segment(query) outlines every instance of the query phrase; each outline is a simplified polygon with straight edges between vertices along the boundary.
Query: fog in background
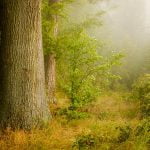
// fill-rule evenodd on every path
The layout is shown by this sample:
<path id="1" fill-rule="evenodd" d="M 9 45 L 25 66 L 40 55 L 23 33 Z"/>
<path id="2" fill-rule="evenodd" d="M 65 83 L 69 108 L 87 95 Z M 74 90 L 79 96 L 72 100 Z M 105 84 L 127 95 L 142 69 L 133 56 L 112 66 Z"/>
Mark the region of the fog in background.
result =
<path id="1" fill-rule="evenodd" d="M 149 43 L 150 39 L 150 1 L 148 0 L 109 0 L 111 1 L 103 2 L 103 4 L 102 4 L 98 4 L 101 6 L 102 5 L 103 9 L 106 11 L 106 15 L 104 17 L 104 24 L 107 30 L 106 33 L 108 33 L 110 38 L 115 39 L 116 39 L 118 44 L 120 43 L 123 44 L 123 41 L 126 40 L 131 40 L 131 41 L 139 46 L 144 46 L 144 45 Z"/>
<path id="2" fill-rule="evenodd" d="M 88 18 L 97 14 L 98 13 L 103 11 L 105 13 L 98 19 L 101 20 L 103 25 L 100 27 L 92 28 L 89 30 L 91 35 L 96 38 L 104 41 L 107 43 L 107 47 L 104 49 L 105 53 L 110 53 L 110 51 L 117 51 L 124 52 L 125 56 L 123 63 L 122 69 L 118 71 L 123 77 L 127 81 L 131 82 L 143 73 L 146 73 L 150 71 L 150 14 L 150 0 L 81 0 L 75 2 L 75 4 L 71 6 L 71 14 L 70 19 L 75 23 L 79 23 Z"/>
<path id="3" fill-rule="evenodd" d="M 71 14 L 72 20 L 76 21 L 75 22 L 83 20 L 89 16 L 92 16 L 92 14 L 95 14 L 100 11 L 105 11 L 105 13 L 102 20 L 103 22 L 103 27 L 96 30 L 96 32 L 93 28 L 93 34 L 96 33 L 96 36 L 109 38 L 113 40 L 113 41 L 117 40 L 117 44 L 123 44 L 124 39 L 125 40 L 131 40 L 140 46 L 142 46 L 148 43 L 149 43 L 150 35 L 150 0 L 96 0 L 99 2 L 92 3 L 88 3 L 87 0 L 83 0 L 76 2 L 76 4 L 72 6 L 72 10 L 73 10 Z M 88 0 L 91 1 L 93 0 Z"/>

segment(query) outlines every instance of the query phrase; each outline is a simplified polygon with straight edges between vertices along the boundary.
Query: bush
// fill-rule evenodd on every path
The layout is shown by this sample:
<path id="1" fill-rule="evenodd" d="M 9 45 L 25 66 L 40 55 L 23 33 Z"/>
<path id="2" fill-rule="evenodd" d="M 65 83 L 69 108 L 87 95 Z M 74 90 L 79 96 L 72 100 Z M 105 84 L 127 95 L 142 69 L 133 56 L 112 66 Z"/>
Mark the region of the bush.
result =
<path id="1" fill-rule="evenodd" d="M 71 100 L 71 104 L 75 107 L 80 107 L 85 104 L 95 99 L 99 93 L 99 90 L 97 86 L 95 86 L 96 79 L 96 75 L 99 69 L 99 62 L 102 58 L 100 57 L 96 51 L 97 45 L 97 44 L 96 40 L 92 38 L 85 32 L 81 29 L 77 29 L 76 27 L 68 31 L 59 37 L 58 44 L 60 49 L 63 49 L 63 53 L 61 54 L 57 64 L 59 64 L 58 69 L 58 83 L 60 87 L 67 95 L 70 99 Z"/>
<path id="2" fill-rule="evenodd" d="M 70 106 L 70 108 L 61 109 L 59 112 L 59 115 L 65 115 L 66 116 L 68 120 L 79 119 L 84 119 L 89 117 L 89 114 L 85 112 L 81 112 L 77 110 L 74 110 L 74 107 L 73 110 Z"/>
<path id="3" fill-rule="evenodd" d="M 75 144 L 74 142 L 73 148 L 75 148 L 75 147 L 79 149 L 80 150 L 89 150 L 93 148 L 97 145 L 99 141 L 98 137 L 95 136 L 91 134 L 86 134 L 88 135 L 83 135 L 77 138 Z"/>
<path id="4" fill-rule="evenodd" d="M 135 131 L 135 134 L 136 136 L 140 136 L 149 133 L 150 132 L 150 119 L 145 119 L 141 121 L 141 123 L 137 127 Z M 150 139 L 149 139 L 150 140 Z M 150 141 L 149 142 L 150 142 Z"/>
<path id="5" fill-rule="evenodd" d="M 140 149 L 144 150 L 148 150 L 150 146 L 150 119 L 145 119 L 141 121 L 138 125 L 135 130 L 134 137 L 135 140 L 134 145 L 134 149 L 140 150 Z"/>
<path id="6" fill-rule="evenodd" d="M 61 35 L 59 36 L 58 43 L 58 48 L 64 51 L 60 54 L 59 59 L 57 64 L 58 74 L 57 79 L 59 87 L 59 88 L 65 92 L 71 101 L 71 104 L 75 107 L 73 108 L 81 107 L 90 102 L 96 99 L 96 98 L 101 92 L 102 91 L 101 87 L 102 83 L 104 88 L 104 81 L 107 85 L 108 83 L 110 78 L 112 78 L 117 77 L 111 74 L 111 70 L 112 66 L 119 64 L 119 62 L 122 56 L 119 54 L 114 54 L 109 58 L 107 58 L 101 55 L 98 51 L 101 51 L 103 46 L 102 42 L 99 42 L 93 38 L 89 36 L 87 32 L 82 28 L 79 26 L 75 26 L 65 32 Z"/>
<path id="7" fill-rule="evenodd" d="M 117 142 L 120 143 L 127 141 L 131 134 L 132 129 L 131 128 L 130 126 L 126 126 L 122 127 L 117 127 L 118 131 L 119 129 L 119 134 Z"/>
<path id="8" fill-rule="evenodd" d="M 90 133 L 84 133 L 76 138 L 76 140 L 73 145 L 73 149 L 74 148 L 81 150 L 94 150 L 99 149 L 106 150 L 116 149 L 122 144 L 128 140 L 132 133 L 132 131 L 131 127 L 125 124 L 126 125 L 112 125 L 114 124 L 106 125 L 102 125 L 98 124 L 100 125 L 93 126 Z"/>
<path id="9" fill-rule="evenodd" d="M 150 117 L 150 74 L 147 74 L 139 78 L 137 82 L 133 85 L 133 89 L 134 97 L 140 100 L 140 108 L 142 116 L 143 117 Z"/>

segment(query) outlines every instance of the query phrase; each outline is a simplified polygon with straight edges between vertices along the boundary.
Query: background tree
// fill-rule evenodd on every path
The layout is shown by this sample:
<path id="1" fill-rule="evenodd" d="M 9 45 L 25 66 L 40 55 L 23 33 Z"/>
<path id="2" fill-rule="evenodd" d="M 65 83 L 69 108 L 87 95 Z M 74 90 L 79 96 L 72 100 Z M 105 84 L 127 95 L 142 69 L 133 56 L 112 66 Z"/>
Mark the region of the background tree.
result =
<path id="1" fill-rule="evenodd" d="M 15 128 L 30 129 L 33 127 L 39 126 L 43 121 L 46 122 L 49 116 L 47 102 L 45 98 L 45 89 L 44 82 L 45 84 L 44 73 L 44 65 L 42 45 L 41 26 L 41 0 L 26 0 L 22 1 L 18 0 L 4 0 L 0 2 L 2 9 L 2 13 L 3 15 L 1 19 L 2 23 L 2 35 L 0 51 L 1 65 L 0 63 L 1 73 L 1 88 L 0 111 L 0 125 L 4 128 L 8 127 Z"/>
<path id="2" fill-rule="evenodd" d="M 43 3 L 43 41 L 44 45 L 45 63 L 45 72 L 46 86 L 48 99 L 52 102 L 56 102 L 56 95 L 55 97 L 56 89 L 56 58 L 59 54 L 59 50 L 57 48 L 57 39 L 59 32 L 59 24 L 63 22 L 59 21 L 63 19 L 60 19 L 66 17 L 65 11 L 64 10 L 67 5 L 68 4 L 72 2 L 74 0 L 44 0 Z"/>
<path id="3" fill-rule="evenodd" d="M 60 2 L 57 0 L 47 0 L 49 1 L 45 1 L 44 6 L 44 16 L 43 27 L 44 39 L 43 37 L 45 51 L 46 51 L 45 56 L 45 75 L 46 87 L 46 91 L 48 98 L 51 102 L 55 102 L 55 97 L 56 81 L 55 77 L 56 78 L 55 72 L 56 68 L 56 53 L 52 46 L 51 45 L 51 39 L 52 37 L 53 41 L 56 41 L 58 32 L 58 16 L 56 12 L 53 10 L 55 10 L 55 6 L 57 6 L 57 4 L 55 3 Z"/>

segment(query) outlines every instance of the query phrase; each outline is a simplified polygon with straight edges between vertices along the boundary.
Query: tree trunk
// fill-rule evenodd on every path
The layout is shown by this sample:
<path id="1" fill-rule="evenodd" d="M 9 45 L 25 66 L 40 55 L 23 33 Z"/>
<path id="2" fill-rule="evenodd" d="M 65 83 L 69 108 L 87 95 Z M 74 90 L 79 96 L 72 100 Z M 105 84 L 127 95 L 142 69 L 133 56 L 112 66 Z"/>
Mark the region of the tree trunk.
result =
<path id="1" fill-rule="evenodd" d="M 45 76 L 46 82 L 47 96 L 50 102 L 55 103 L 56 103 L 56 98 L 55 94 L 56 90 L 56 60 L 55 53 L 53 52 L 50 53 L 45 55 Z M 54 20 L 54 24 L 53 31 L 54 37 L 56 40 L 58 33 L 58 17 L 57 15 L 53 15 L 52 18 L 53 22 Z M 60 0 L 50 0 L 49 3 L 50 6 L 53 3 L 55 3 L 59 1 Z"/>
<path id="2" fill-rule="evenodd" d="M 19 128 L 26 129 L 30 129 L 38 126 L 42 123 L 48 121 L 49 117 L 49 112 L 47 102 L 45 98 L 45 92 L 44 65 L 42 45 L 41 24 L 41 0 L 1 0 L 2 12 L 3 16 L 2 20 L 2 35 L 0 51 L 1 62 L 0 66 L 1 72 L 1 88 L 0 111 L 0 124 L 2 128 L 10 127 L 14 129 Z"/>
<path id="3" fill-rule="evenodd" d="M 56 78 L 55 71 L 56 65 L 55 54 L 52 53 L 50 54 L 45 55 L 45 71 L 46 75 L 45 73 L 46 85 L 46 90 L 47 96 L 50 102 L 55 103 L 56 103 L 55 93 L 56 85 L 55 80 L 56 82 L 55 76 Z"/>

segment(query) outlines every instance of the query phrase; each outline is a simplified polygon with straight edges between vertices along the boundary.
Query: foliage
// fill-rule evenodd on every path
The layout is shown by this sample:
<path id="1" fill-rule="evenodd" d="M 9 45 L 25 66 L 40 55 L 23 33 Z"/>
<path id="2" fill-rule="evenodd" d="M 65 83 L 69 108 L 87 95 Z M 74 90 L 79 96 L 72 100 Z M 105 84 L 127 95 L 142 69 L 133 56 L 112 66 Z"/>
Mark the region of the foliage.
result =
<path id="1" fill-rule="evenodd" d="M 135 98 L 139 99 L 140 101 L 140 107 L 142 115 L 142 117 L 149 117 L 150 115 L 150 74 L 147 74 L 139 78 L 135 84 L 133 86 L 133 91 Z"/>
<path id="2" fill-rule="evenodd" d="M 59 80 L 58 78 L 60 88 L 63 89 L 68 96 L 71 100 L 73 106 L 76 107 L 80 107 L 85 104 L 90 102 L 96 98 L 100 93 L 100 87 L 97 82 L 97 78 L 101 78 L 102 77 L 104 82 L 104 76 L 104 75 L 108 74 L 112 77 L 113 76 L 110 71 L 111 67 L 117 64 L 119 61 L 121 57 L 119 54 L 115 54 L 110 58 L 105 58 L 99 54 L 98 54 L 97 50 L 102 48 L 103 45 L 88 35 L 84 29 L 79 26 L 75 26 L 75 27 L 65 32 L 59 37 L 58 42 L 59 48 L 63 51 L 58 62 L 59 66 L 58 65 L 59 73 L 58 71 Z M 106 79 L 108 79 L 108 76 L 106 76 L 105 75 Z"/>
<path id="3" fill-rule="evenodd" d="M 95 146 L 98 142 L 98 138 L 95 136 L 91 134 L 86 134 L 88 135 L 82 135 L 77 138 L 75 144 L 74 142 L 73 148 L 76 147 L 78 147 L 79 150 L 82 149 L 80 150 L 84 149 L 87 150 L 85 149 L 90 149 L 94 147 L 95 147 Z"/>
<path id="4" fill-rule="evenodd" d="M 132 129 L 127 125 L 126 124 L 124 125 L 117 126 L 117 124 L 112 124 L 111 123 L 112 127 L 108 125 L 104 127 L 99 124 L 97 124 L 93 126 L 90 133 L 84 133 L 76 138 L 76 140 L 72 146 L 82 150 L 94 150 L 98 148 L 101 149 L 116 149 L 119 145 L 120 144 L 126 142 L 129 138 L 132 132 Z"/>
<path id="5" fill-rule="evenodd" d="M 77 119 L 75 120 L 80 119 L 84 119 L 89 117 L 89 114 L 85 112 L 82 112 L 78 110 L 72 110 L 70 106 L 69 108 L 62 109 L 57 113 L 60 115 L 65 115 L 69 121 L 70 120 Z"/>
<path id="6" fill-rule="evenodd" d="M 119 134 L 117 142 L 121 143 L 126 141 L 126 139 L 127 141 L 130 136 L 132 130 L 130 126 L 126 126 L 124 127 L 116 127 L 118 128 L 115 128 L 119 130 Z"/>
<path id="7" fill-rule="evenodd" d="M 66 18 L 67 14 L 66 13 L 66 9 L 65 11 L 66 6 L 72 2 L 74 1 L 72 0 L 58 0 L 49 2 L 49 0 L 44 0 L 42 4 L 42 28 L 43 44 L 44 52 L 45 54 L 52 53 L 57 53 L 57 38 L 55 36 L 55 28 L 60 22 L 61 18 Z"/>
<path id="8" fill-rule="evenodd" d="M 150 146 L 150 119 L 145 119 L 141 121 L 138 125 L 135 130 L 135 136 L 134 138 L 136 139 L 134 145 L 135 149 L 146 149 L 145 146 L 149 148 Z"/>
<path id="9" fill-rule="evenodd" d="M 137 126 L 137 128 L 136 128 L 136 136 L 140 136 L 145 134 L 148 134 L 150 132 L 150 119 L 145 119 L 141 121 L 140 124 Z M 149 140 L 150 140 L 150 139 Z M 150 141 L 149 141 L 150 142 Z"/>
<path id="10" fill-rule="evenodd" d="M 48 0 L 44 0 L 42 4 L 43 4 L 42 11 L 42 25 L 43 43 L 44 51 L 45 55 L 49 53 L 54 53 L 59 55 L 59 49 L 57 43 L 57 39 L 54 34 L 56 25 L 58 29 L 58 23 L 59 25 L 59 32 L 63 32 L 63 30 L 64 26 L 68 28 L 72 25 L 72 22 L 70 22 L 70 18 L 68 21 L 69 14 L 68 13 L 68 6 L 74 2 L 76 0 L 58 0 L 50 2 Z M 101 17 L 102 16 L 104 12 L 102 10 L 94 15 L 90 16 L 88 14 L 88 16 L 85 20 L 80 23 L 76 23 L 78 24 L 84 28 L 89 28 L 95 26 L 101 26 L 103 22 L 99 21 L 99 17 Z M 58 34 L 57 36 L 59 36 Z M 72 27 L 71 28 L 72 30 Z"/>
<path id="11" fill-rule="evenodd" d="M 43 4 L 42 11 L 42 18 L 43 16 L 42 23 L 42 27 L 43 43 L 44 53 L 46 54 L 51 52 L 55 52 L 56 50 L 56 41 L 57 41 L 54 34 L 54 29 L 56 24 L 55 17 L 56 16 L 61 16 L 61 18 L 64 14 L 64 6 L 62 2 L 53 3 L 49 3 L 49 1 L 48 0 L 44 0 L 42 4 Z"/>
<path id="12" fill-rule="evenodd" d="M 72 104 L 74 108 L 79 107 L 94 100 L 100 93 L 100 86 L 98 85 L 104 86 L 109 83 L 109 78 L 113 78 L 117 76 L 111 75 L 110 68 L 118 63 L 121 57 L 121 54 L 114 54 L 109 58 L 105 58 L 100 55 L 96 52 L 101 50 L 103 45 L 101 41 L 97 41 L 86 33 L 85 28 L 89 28 L 95 25 L 100 27 L 101 23 L 98 18 L 104 13 L 100 12 L 91 17 L 88 18 L 81 23 L 77 25 L 70 25 L 70 27 L 61 31 L 56 37 L 54 33 L 55 27 L 61 18 L 67 16 L 64 12 L 66 5 L 74 1 L 61 1 L 49 3 L 45 0 L 43 3 L 43 39 L 44 53 L 46 54 L 51 53 L 55 53 L 57 57 L 57 64 L 61 64 L 57 66 L 58 70 L 58 83 L 61 89 L 68 95 L 71 100 Z M 56 22 L 56 16 L 60 18 Z"/>
<path id="13" fill-rule="evenodd" d="M 97 62 L 100 58 L 96 53 L 95 49 L 96 45 L 95 44 L 95 40 L 91 39 L 85 32 L 79 29 L 78 31 L 76 30 L 72 30 L 69 34 L 68 32 L 64 35 L 62 35 L 61 40 L 60 38 L 59 44 L 61 48 L 65 52 L 63 52 L 61 60 L 65 60 L 63 62 L 59 63 L 60 72 L 59 74 L 64 76 L 60 76 L 62 81 L 64 82 L 60 82 L 61 86 L 70 98 L 74 106 L 79 104 L 80 105 L 81 105 L 94 99 L 97 94 L 97 88 L 93 88 L 93 83 L 95 79 L 94 75 L 98 69 Z"/>

